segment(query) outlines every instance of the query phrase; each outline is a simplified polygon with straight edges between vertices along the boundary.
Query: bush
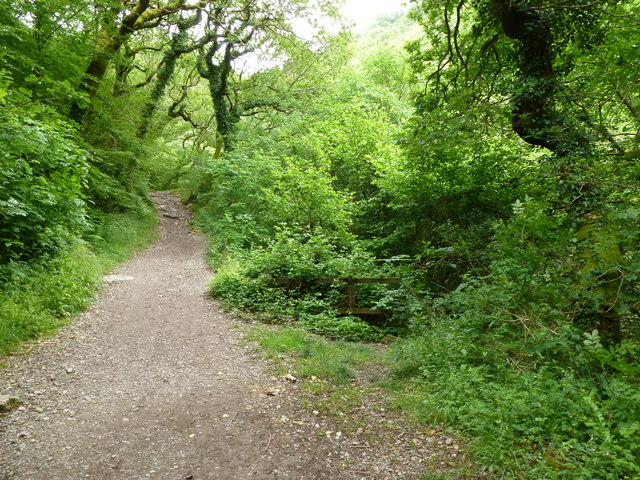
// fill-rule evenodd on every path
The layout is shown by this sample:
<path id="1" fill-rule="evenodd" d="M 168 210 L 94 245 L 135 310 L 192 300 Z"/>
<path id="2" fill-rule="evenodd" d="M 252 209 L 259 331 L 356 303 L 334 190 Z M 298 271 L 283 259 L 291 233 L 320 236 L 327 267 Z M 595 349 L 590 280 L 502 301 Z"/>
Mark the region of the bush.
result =
<path id="1" fill-rule="evenodd" d="M 313 235 L 304 235 L 282 228 L 269 247 L 257 247 L 247 253 L 234 255 L 221 269 L 212 282 L 211 287 L 212 294 L 234 308 L 265 313 L 273 321 L 287 322 L 296 321 L 310 330 L 330 337 L 364 341 L 373 341 L 383 336 L 384 329 L 375 327 L 356 317 L 339 316 L 336 309 L 347 293 L 340 284 L 326 285 L 309 284 L 304 281 L 325 277 L 339 278 L 353 276 L 381 276 L 382 272 L 372 257 L 354 247 L 350 250 L 338 248 L 331 241 L 329 237 L 319 232 Z M 292 279 L 300 281 L 300 288 L 289 289 L 279 288 L 272 282 L 275 277 Z M 368 297 L 365 293 L 362 297 L 366 302 Z M 378 297 L 384 296 L 378 291 Z"/>
<path id="2" fill-rule="evenodd" d="M 0 353 L 7 353 L 20 343 L 52 330 L 64 324 L 68 317 L 79 312 L 90 304 L 101 282 L 101 276 L 147 242 L 155 219 L 149 209 L 136 213 L 106 215 L 97 226 L 90 243 L 78 240 L 59 251 L 57 255 L 28 262 L 14 262 L 0 266 Z"/>
<path id="3" fill-rule="evenodd" d="M 367 323 L 358 317 L 350 316 L 344 316 L 338 317 L 329 313 L 322 313 L 318 314 L 305 314 L 300 316 L 300 323 L 309 331 L 329 338 L 340 339 L 353 342 L 371 342 L 379 340 L 382 335 L 381 330 Z"/>
<path id="4" fill-rule="evenodd" d="M 88 228 L 86 207 L 83 197 L 83 188 L 88 172 L 87 152 L 76 144 L 72 127 L 55 112 L 47 108 L 30 108 L 25 92 L 14 93 L 9 97 L 11 102 L 18 104 L 25 100 L 25 106 L 15 106 L 0 109 L 0 170 L 2 174 L 0 178 L 0 265 L 11 261 L 28 259 L 43 254 L 50 254 L 63 247 Z M 0 91 L 7 80 L 0 78 Z"/>
<path id="5" fill-rule="evenodd" d="M 588 274 L 583 266 L 596 261 L 591 246 L 569 241 L 576 234 L 563 226 L 563 219 L 546 215 L 545 210 L 532 202 L 516 203 L 514 219 L 496 225 L 491 265 L 485 277 L 465 280 L 458 289 L 433 303 L 430 313 L 414 322 L 414 336 L 400 341 L 394 346 L 395 374 L 398 378 L 413 378 L 418 389 L 410 403 L 418 416 L 434 421 L 445 421 L 475 439 L 472 446 L 480 462 L 490 467 L 504 478 L 558 478 L 631 479 L 640 476 L 640 441 L 636 440 L 640 427 L 640 367 L 637 361 L 640 346 L 637 335 L 632 334 L 636 319 L 632 306 L 621 312 L 628 338 L 617 342 L 603 335 L 585 320 L 585 311 L 601 300 L 597 275 Z M 624 289 L 636 287 L 620 285 L 620 300 L 633 297 Z M 623 266 L 633 275 L 633 261 Z"/>
<path id="6" fill-rule="evenodd" d="M 640 454 L 640 442 L 635 440 L 640 426 L 638 382 L 623 375 L 601 371 L 590 377 L 584 377 L 569 368 L 563 368 L 551 361 L 531 365 L 511 356 L 489 351 L 482 362 L 464 346 L 473 344 L 468 336 L 453 327 L 443 317 L 441 326 L 414 338 L 400 340 L 394 347 L 395 373 L 398 378 L 412 378 L 416 381 L 412 393 L 411 408 L 418 417 L 433 422 L 446 422 L 474 439 L 470 447 L 479 462 L 501 474 L 503 478 L 572 478 L 627 479 L 636 478 L 640 472 L 637 461 Z M 574 348 L 581 350 L 580 342 L 576 342 Z"/>

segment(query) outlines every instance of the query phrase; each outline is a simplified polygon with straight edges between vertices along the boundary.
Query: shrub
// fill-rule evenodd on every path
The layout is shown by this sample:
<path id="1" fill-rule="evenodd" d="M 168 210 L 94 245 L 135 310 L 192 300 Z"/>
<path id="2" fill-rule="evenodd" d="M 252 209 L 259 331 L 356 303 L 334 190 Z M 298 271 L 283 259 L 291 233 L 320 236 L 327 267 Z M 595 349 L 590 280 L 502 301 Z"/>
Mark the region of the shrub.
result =
<path id="1" fill-rule="evenodd" d="M 86 206 L 83 197 L 83 186 L 88 174 L 87 152 L 76 144 L 72 127 L 60 116 L 49 108 L 30 108 L 26 91 L 12 92 L 9 100 L 15 104 L 0 109 L 0 170 L 2 174 L 0 178 L 0 264 L 12 261 L 32 258 L 39 255 L 53 253 L 88 228 Z M 7 80 L 0 77 L 0 90 Z"/>
<path id="2" fill-rule="evenodd" d="M 272 244 L 267 247 L 257 247 L 244 254 L 236 254 L 221 269 L 212 282 L 211 293 L 231 307 L 258 312 L 267 312 L 272 320 L 285 321 L 298 321 L 311 331 L 335 338 L 365 341 L 372 341 L 383 336 L 383 329 L 375 327 L 356 317 L 340 317 L 337 311 L 338 304 L 346 294 L 338 284 L 328 285 L 309 284 L 304 281 L 325 277 L 339 278 L 353 276 L 381 275 L 380 270 L 372 257 L 354 247 L 350 250 L 336 247 L 328 236 L 320 232 L 310 235 L 305 235 L 281 228 Z M 279 288 L 273 282 L 274 277 L 300 280 L 300 288 L 289 289 Z"/>
<path id="3" fill-rule="evenodd" d="M 148 209 L 142 212 L 123 214 L 112 214 L 104 216 L 96 226 L 94 235 L 90 237 L 91 243 L 79 240 L 58 251 L 57 255 L 28 262 L 12 262 L 6 265 L 0 265 L 0 353 L 7 353 L 21 342 L 55 329 L 65 323 L 68 317 L 79 312 L 90 304 L 101 282 L 101 276 L 116 264 L 144 245 L 150 237 L 149 232 L 154 223 L 155 218 Z"/>
<path id="4" fill-rule="evenodd" d="M 604 337 L 584 321 L 584 312 L 601 300 L 597 275 L 585 274 L 584 264 L 595 261 L 591 246 L 569 241 L 575 232 L 563 227 L 563 218 L 548 216 L 543 208 L 531 202 L 517 203 L 511 222 L 496 224 L 492 258 L 487 275 L 481 278 L 467 279 L 455 291 L 432 303 L 432 310 L 414 322 L 414 336 L 399 341 L 394 347 L 395 375 L 400 378 L 413 378 L 419 391 L 410 402 L 418 417 L 450 423 L 475 439 L 472 446 L 479 460 L 505 478 L 571 478 L 630 479 L 640 476 L 640 441 L 636 440 L 640 425 L 640 367 L 637 361 L 640 344 L 632 333 L 636 320 L 631 302 L 623 319 L 628 337 L 620 342 Z M 636 287 L 620 285 L 620 300 L 631 297 L 628 290 Z M 624 267 L 633 276 L 633 262 L 629 260 Z"/>

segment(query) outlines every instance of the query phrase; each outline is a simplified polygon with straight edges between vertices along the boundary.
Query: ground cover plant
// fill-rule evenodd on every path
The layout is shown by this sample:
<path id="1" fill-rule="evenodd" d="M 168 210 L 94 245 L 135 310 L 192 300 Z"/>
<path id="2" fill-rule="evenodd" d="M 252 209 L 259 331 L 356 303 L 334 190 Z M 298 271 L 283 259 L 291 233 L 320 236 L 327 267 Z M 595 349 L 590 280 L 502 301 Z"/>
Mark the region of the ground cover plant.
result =
<path id="1" fill-rule="evenodd" d="M 347 383 L 355 377 L 355 368 L 365 365 L 376 356 L 375 350 L 364 344 L 341 341 L 331 342 L 322 337 L 311 334 L 304 329 L 288 327 L 275 329 L 263 326 L 251 328 L 245 338 L 249 341 L 256 341 L 267 356 L 275 362 L 276 369 L 281 361 L 280 354 L 294 355 L 297 360 L 294 365 L 293 374 L 298 378 L 331 380 L 337 383 Z"/>
<path id="2" fill-rule="evenodd" d="M 629 338 L 612 345 L 595 328 L 589 332 L 570 319 L 579 300 L 566 297 L 568 291 L 580 298 L 585 293 L 575 285 L 583 280 L 567 267 L 562 276 L 556 273 L 553 285 L 548 284 L 549 254 L 558 247 L 558 230 L 545 230 L 548 239 L 537 237 L 537 246 L 514 235 L 500 235 L 489 273 L 481 279 L 465 282 L 454 292 L 435 302 L 432 311 L 414 324 L 414 334 L 394 344 L 393 354 L 398 401 L 420 418 L 456 425 L 472 439 L 470 446 L 481 463 L 510 478 L 632 478 L 638 475 L 638 446 L 634 439 L 639 426 L 637 342 Z M 498 226 L 498 230 L 526 232 L 538 227 L 529 210 L 521 212 L 511 224 Z"/>
<path id="3" fill-rule="evenodd" d="M 381 308 L 396 309 L 393 316 L 376 326 L 359 317 L 339 314 L 338 307 L 346 302 L 347 293 L 346 284 L 338 282 L 331 284 L 313 284 L 312 281 L 319 278 L 384 277 L 399 272 L 394 268 L 385 268 L 378 265 L 371 256 L 362 251 L 340 251 L 324 235 L 299 235 L 286 230 L 278 233 L 274 242 L 267 248 L 255 248 L 245 254 L 229 259 L 214 278 L 211 285 L 211 293 L 231 307 L 260 313 L 260 318 L 271 323 L 302 325 L 310 331 L 332 338 L 354 341 L 377 341 L 389 334 L 397 333 L 403 329 L 408 310 L 404 289 L 378 285 L 365 285 L 373 288 L 358 290 L 358 301 Z M 292 279 L 296 284 L 291 288 L 282 288 L 275 283 L 274 279 Z"/>

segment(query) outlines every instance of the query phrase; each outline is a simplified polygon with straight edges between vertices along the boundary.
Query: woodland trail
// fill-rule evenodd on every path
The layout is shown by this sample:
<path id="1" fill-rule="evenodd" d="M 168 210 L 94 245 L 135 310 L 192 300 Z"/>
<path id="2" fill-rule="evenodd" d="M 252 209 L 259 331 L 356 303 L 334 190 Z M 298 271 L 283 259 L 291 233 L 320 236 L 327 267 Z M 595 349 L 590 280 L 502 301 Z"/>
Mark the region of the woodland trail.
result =
<path id="1" fill-rule="evenodd" d="M 0 479 L 133 479 L 336 478 L 327 462 L 329 448 L 309 434 L 306 445 L 289 445 L 292 432 L 283 432 L 278 398 L 264 395 L 274 380 L 263 373 L 264 365 L 248 357 L 246 348 L 239 346 L 240 335 L 231 327 L 233 320 L 224 314 L 215 303 L 207 299 L 204 292 L 211 273 L 205 262 L 205 239 L 187 228 L 188 211 L 174 198 L 162 192 L 154 195 L 159 211 L 158 241 L 113 273 L 127 279 L 108 284 L 96 304 L 55 337 L 43 341 L 31 355 L 12 357 L 10 366 L 1 374 L 25 404 L 20 410 L 1 420 L 0 455 Z"/>
<path id="2" fill-rule="evenodd" d="M 8 357 L 8 366 L 0 371 L 2 390 L 18 396 L 24 405 L 0 420 L 0 480 L 143 479 L 366 479 L 419 478 L 423 457 L 417 453 L 393 455 L 394 448 L 383 444 L 364 450 L 351 439 L 317 433 L 335 430 L 331 420 L 302 409 L 293 400 L 297 385 L 265 373 L 266 365 L 250 348 L 241 344 L 241 334 L 233 326 L 235 320 L 204 295 L 211 273 L 205 261 L 205 239 L 188 228 L 189 212 L 171 194 L 154 193 L 160 221 L 157 242 L 115 271 L 115 281 L 106 284 L 96 304 L 53 337 L 38 341 L 30 353 Z M 282 392 L 275 396 L 268 395 L 274 388 Z"/>

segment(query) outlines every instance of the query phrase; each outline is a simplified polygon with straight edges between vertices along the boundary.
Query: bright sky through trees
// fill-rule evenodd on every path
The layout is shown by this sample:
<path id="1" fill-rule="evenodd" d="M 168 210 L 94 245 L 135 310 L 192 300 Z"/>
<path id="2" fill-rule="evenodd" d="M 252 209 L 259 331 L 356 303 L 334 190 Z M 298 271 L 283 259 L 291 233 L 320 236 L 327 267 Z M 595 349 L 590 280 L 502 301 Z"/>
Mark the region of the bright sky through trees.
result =
<path id="1" fill-rule="evenodd" d="M 355 31 L 361 31 L 367 27 L 373 19 L 381 15 L 394 13 L 406 7 L 407 0 L 346 0 L 345 5 L 343 8 L 343 13 L 356 23 Z"/>

